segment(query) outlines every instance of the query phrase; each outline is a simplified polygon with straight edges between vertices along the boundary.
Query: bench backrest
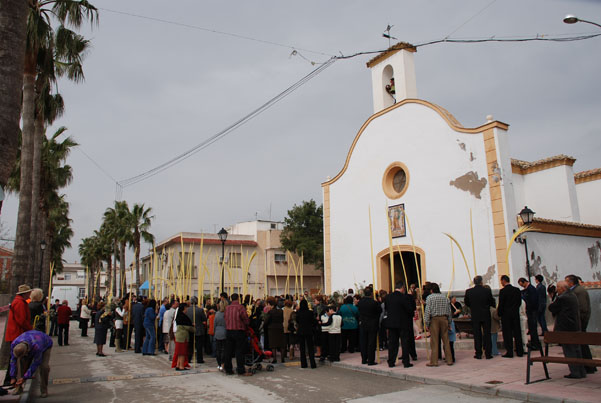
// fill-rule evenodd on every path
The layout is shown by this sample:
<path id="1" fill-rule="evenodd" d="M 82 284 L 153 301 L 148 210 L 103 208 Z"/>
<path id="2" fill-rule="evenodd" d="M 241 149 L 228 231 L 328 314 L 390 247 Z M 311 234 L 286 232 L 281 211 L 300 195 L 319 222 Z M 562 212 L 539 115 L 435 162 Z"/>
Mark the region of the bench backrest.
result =
<path id="1" fill-rule="evenodd" d="M 572 344 L 601 345 L 601 333 L 590 332 L 563 332 L 559 331 L 555 332 L 551 332 L 547 331 L 544 336 L 544 343 L 563 344 Z"/>

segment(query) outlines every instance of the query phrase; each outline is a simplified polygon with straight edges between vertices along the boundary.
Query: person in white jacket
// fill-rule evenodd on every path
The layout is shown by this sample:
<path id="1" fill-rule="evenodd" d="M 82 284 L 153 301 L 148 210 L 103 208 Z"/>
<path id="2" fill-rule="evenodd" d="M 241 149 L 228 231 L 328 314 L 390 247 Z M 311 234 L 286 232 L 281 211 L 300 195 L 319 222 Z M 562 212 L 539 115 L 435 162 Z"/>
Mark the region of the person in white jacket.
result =
<path id="1" fill-rule="evenodd" d="M 170 338 L 169 334 L 174 321 L 176 311 L 179 305 L 177 301 L 173 301 L 170 308 L 166 311 L 163 317 L 162 328 L 163 338 L 165 353 L 169 355 L 169 360 L 171 361 L 175 346 L 174 343 L 175 343 L 174 339 Z"/>
<path id="2" fill-rule="evenodd" d="M 327 328 L 328 336 L 328 348 L 329 356 L 328 358 L 330 362 L 340 361 L 341 330 L 342 318 L 336 311 L 336 306 L 329 306 L 327 312 L 321 317 L 322 325 L 322 331 Z"/>

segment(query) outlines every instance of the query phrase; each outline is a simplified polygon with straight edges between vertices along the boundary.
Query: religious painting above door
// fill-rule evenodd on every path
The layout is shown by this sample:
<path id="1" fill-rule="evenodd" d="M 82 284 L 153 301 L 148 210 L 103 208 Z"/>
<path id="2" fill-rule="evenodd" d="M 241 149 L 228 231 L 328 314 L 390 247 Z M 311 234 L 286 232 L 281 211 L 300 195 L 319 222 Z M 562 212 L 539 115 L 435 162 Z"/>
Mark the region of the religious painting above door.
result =
<path id="1" fill-rule="evenodd" d="M 397 204 L 399 205 L 389 206 L 388 209 L 389 221 L 390 223 L 392 236 L 393 238 L 402 237 L 406 236 L 405 213 L 405 209 L 404 204 Z"/>

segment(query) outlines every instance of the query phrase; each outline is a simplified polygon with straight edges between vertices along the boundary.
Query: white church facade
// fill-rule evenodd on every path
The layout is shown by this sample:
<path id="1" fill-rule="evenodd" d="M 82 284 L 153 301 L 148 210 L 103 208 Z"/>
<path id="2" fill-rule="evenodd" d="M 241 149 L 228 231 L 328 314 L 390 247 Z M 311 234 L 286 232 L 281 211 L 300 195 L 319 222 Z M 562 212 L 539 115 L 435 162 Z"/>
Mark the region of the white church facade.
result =
<path id="1" fill-rule="evenodd" d="M 473 128 L 463 127 L 445 108 L 417 98 L 413 60 L 414 47 L 400 42 L 367 63 L 372 72 L 374 113 L 362 126 L 354 139 L 340 172 L 323 183 L 325 288 L 328 293 L 349 288 L 360 282 L 374 283 L 377 289 L 391 289 L 390 250 L 394 261 L 394 282 L 405 282 L 404 265 L 408 284 L 429 281 L 439 283 L 444 290 L 466 290 L 474 274 L 480 274 L 492 288 L 499 288 L 499 276 L 507 273 L 515 284 L 518 277 L 527 277 L 524 244 L 516 243 L 508 250 L 508 245 L 515 230 L 519 228 L 518 214 L 526 205 L 536 213 L 531 230 L 521 237 L 527 240 L 531 276 L 541 273 L 549 284 L 571 273 L 578 274 L 585 281 L 601 281 L 601 169 L 578 173 L 573 172 L 574 158 L 562 155 L 533 162 L 511 160 L 508 139 L 508 125 L 488 117 L 483 125 Z M 456 245 L 452 247 L 451 236 L 461 246 L 465 260 Z M 390 244 L 389 223 L 392 236 L 392 249 Z"/>

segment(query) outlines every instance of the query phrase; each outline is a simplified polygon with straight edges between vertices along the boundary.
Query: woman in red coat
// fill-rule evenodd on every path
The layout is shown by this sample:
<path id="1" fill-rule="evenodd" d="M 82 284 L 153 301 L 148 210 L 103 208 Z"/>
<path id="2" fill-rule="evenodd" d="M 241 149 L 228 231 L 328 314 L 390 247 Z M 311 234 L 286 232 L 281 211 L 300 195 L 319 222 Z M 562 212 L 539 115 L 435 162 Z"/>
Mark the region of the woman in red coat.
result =
<path id="1" fill-rule="evenodd" d="M 10 306 L 10 309 L 6 329 L 5 341 L 10 342 L 14 341 L 19 336 L 26 331 L 32 330 L 30 312 L 27 301 L 26 301 L 29 297 L 32 290 L 26 285 L 20 285 L 16 295 Z"/>

